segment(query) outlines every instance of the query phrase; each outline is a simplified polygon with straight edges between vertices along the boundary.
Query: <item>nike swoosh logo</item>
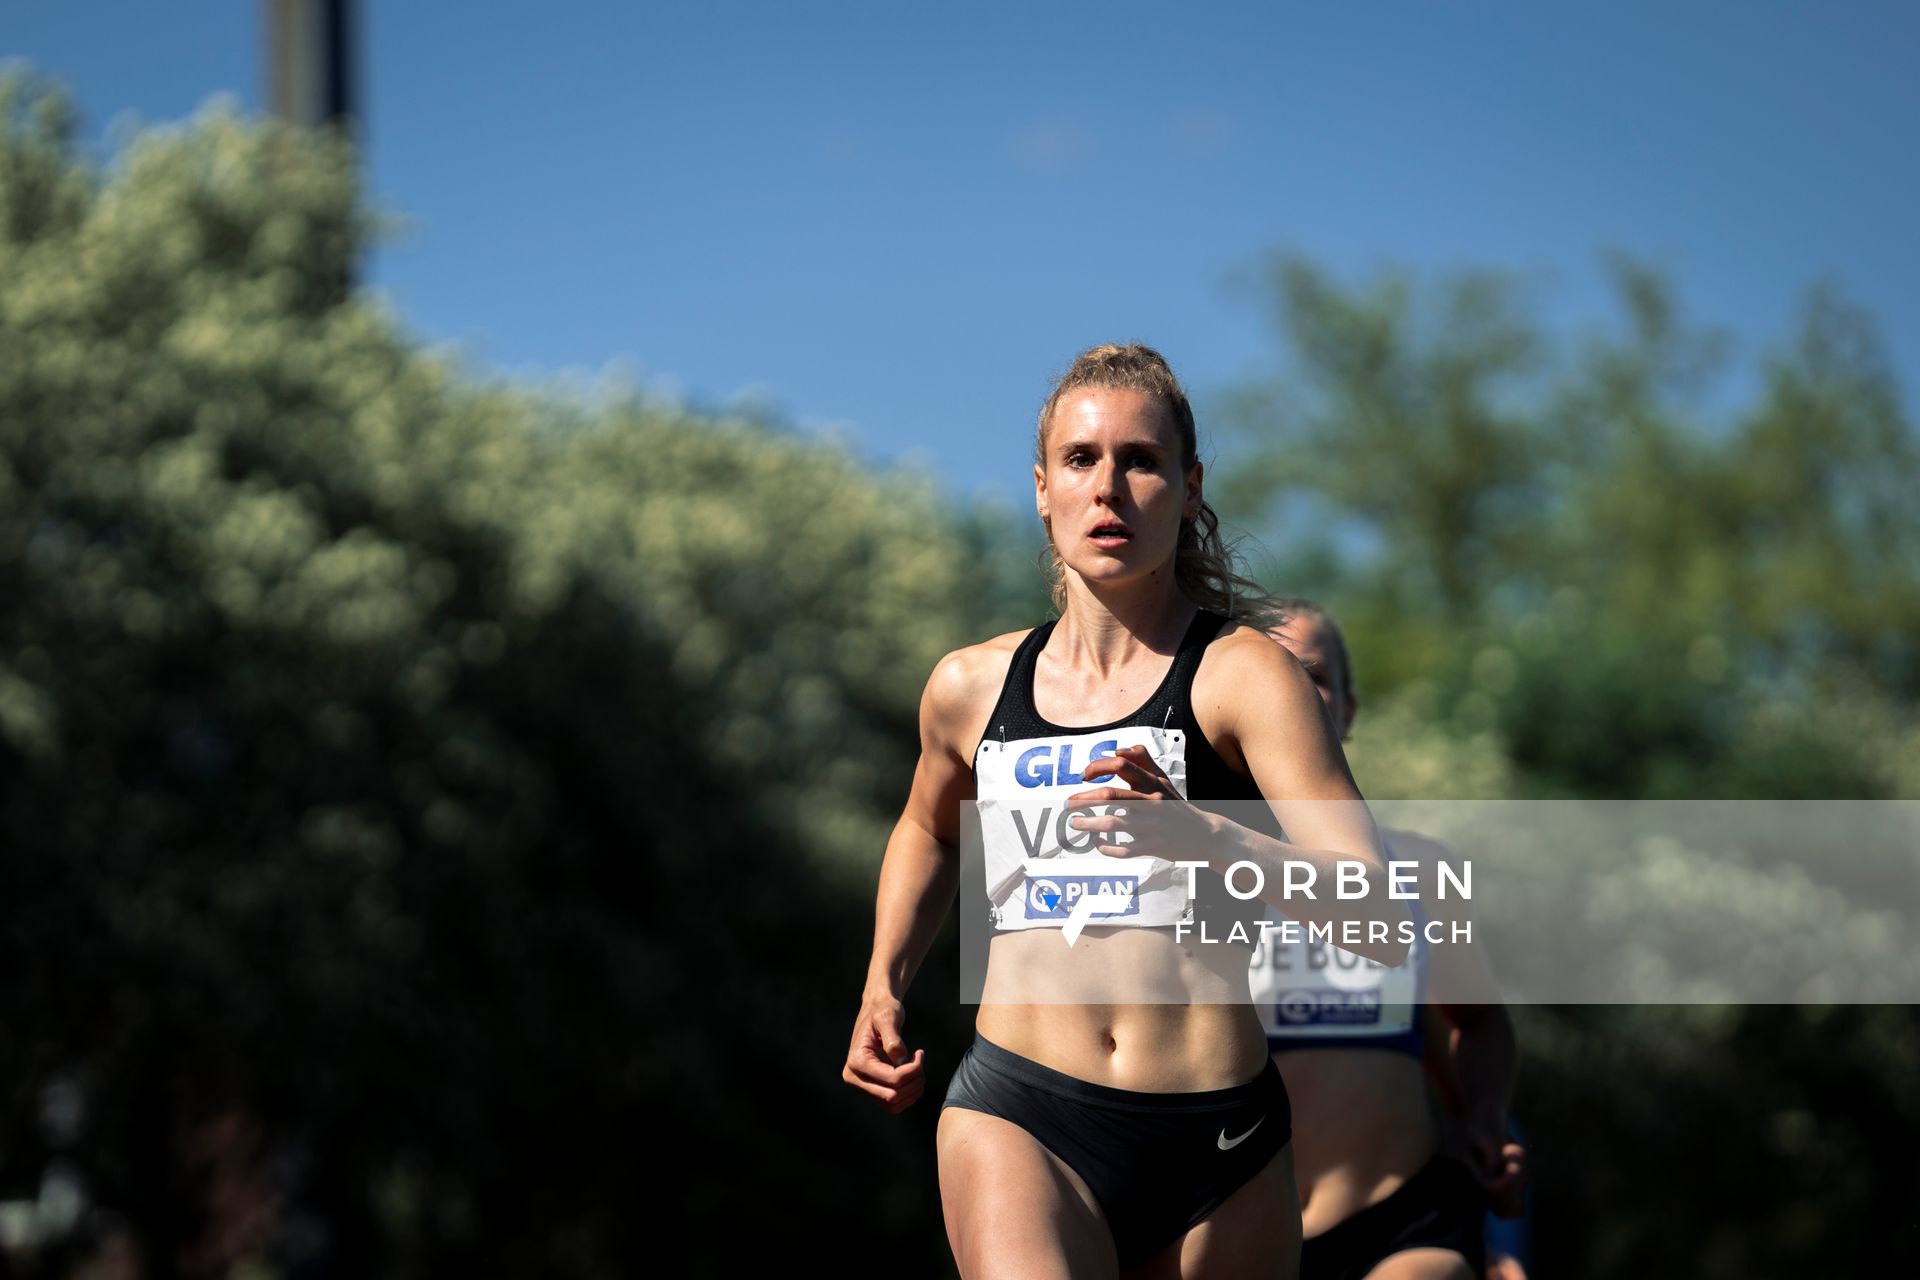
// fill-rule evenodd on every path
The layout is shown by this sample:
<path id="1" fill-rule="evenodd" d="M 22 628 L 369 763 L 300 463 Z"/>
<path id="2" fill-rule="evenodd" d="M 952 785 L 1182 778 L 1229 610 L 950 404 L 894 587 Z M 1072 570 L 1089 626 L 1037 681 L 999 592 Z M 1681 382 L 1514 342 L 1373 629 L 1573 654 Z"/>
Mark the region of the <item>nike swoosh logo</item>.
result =
<path id="1" fill-rule="evenodd" d="M 1244 1141 L 1264 1123 L 1264 1115 L 1253 1127 L 1237 1137 L 1229 1139 L 1223 1127 L 1216 1142 L 1221 1151 L 1230 1150 Z"/>

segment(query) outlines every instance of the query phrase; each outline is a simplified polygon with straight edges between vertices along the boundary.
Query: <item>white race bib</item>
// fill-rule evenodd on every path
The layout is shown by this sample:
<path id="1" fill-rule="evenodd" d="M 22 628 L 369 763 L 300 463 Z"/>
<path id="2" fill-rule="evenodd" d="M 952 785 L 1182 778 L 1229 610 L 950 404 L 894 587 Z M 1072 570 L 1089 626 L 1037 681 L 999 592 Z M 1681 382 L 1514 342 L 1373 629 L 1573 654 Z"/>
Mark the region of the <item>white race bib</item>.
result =
<path id="1" fill-rule="evenodd" d="M 1017 740 L 983 739 L 976 753 L 977 800 L 984 851 L 986 889 L 996 929 L 1065 928 L 1078 911 L 1083 925 L 1167 927 L 1192 918 L 1188 872 L 1156 856 L 1122 857 L 1098 852 L 1103 843 L 1124 848 L 1125 838 L 1074 829 L 1068 822 L 1070 814 L 1106 814 L 1108 805 L 1067 811 L 1065 800 L 1080 791 L 1123 783 L 1106 776 L 1084 781 L 1080 773 L 1086 764 L 1128 746 L 1145 746 L 1181 796 L 1186 797 L 1186 740 L 1183 731 L 1130 726 L 1100 732 Z M 1083 898 L 1096 904 L 1084 909 Z"/>
<path id="2" fill-rule="evenodd" d="M 1404 1035 L 1413 1032 L 1415 1007 L 1424 997 L 1421 980 L 1428 958 L 1424 939 L 1417 939 L 1405 964 L 1391 968 L 1334 946 L 1307 941 L 1303 923 L 1288 926 L 1302 935 L 1297 942 L 1285 942 L 1279 916 L 1273 915 L 1248 969 L 1252 997 L 1269 1035 L 1302 1040 Z"/>

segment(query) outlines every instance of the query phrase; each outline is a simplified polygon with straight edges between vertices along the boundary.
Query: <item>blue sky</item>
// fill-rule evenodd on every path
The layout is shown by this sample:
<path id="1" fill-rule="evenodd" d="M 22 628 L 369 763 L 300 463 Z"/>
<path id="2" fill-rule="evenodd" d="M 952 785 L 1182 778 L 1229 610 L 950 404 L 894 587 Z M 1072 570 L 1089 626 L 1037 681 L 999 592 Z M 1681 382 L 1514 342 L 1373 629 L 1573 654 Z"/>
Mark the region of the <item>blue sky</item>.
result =
<path id="1" fill-rule="evenodd" d="M 1427 271 L 1491 265 L 1533 273 L 1546 316 L 1566 327 L 1607 317 L 1601 249 L 1626 248 L 1669 270 L 1693 319 L 1730 330 L 1743 365 L 1788 334 L 1801 291 L 1821 277 L 1876 314 L 1911 396 L 1920 362 L 1920 6 L 1754 2 L 1706 5 L 1354 4 L 1127 5 L 557 4 L 362 0 L 365 137 L 374 199 L 409 223 L 375 258 L 369 277 L 422 337 L 461 343 L 479 367 L 514 374 L 627 367 L 644 384 L 709 406 L 753 396 L 806 426 L 841 426 L 870 457 L 924 459 L 952 492 L 1024 499 L 1031 419 L 1051 376 L 1087 343 L 1139 337 L 1163 348 L 1206 410 L 1228 386 L 1274 369 L 1276 347 L 1258 300 L 1227 283 L 1273 248 L 1301 252 L 1349 279 L 1391 262 Z M 254 0 L 10 0 L 0 14 L 0 46 L 71 86 L 96 137 L 121 113 L 176 120 L 219 91 L 262 102 L 262 6 Z"/>

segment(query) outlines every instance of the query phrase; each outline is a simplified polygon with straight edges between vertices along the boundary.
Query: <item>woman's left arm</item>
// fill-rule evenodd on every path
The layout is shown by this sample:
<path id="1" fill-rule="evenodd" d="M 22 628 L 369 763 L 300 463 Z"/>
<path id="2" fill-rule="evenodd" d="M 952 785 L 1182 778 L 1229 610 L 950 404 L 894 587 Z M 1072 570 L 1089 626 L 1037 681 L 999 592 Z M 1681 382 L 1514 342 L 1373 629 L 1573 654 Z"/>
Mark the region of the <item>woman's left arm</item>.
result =
<path id="1" fill-rule="evenodd" d="M 1310 678 L 1289 652 L 1256 631 L 1244 629 L 1214 643 L 1194 685 L 1195 716 L 1223 758 L 1242 760 L 1288 839 L 1280 840 L 1180 799 L 1144 747 L 1123 748 L 1113 757 L 1088 763 L 1085 778 L 1111 773 L 1112 783 L 1070 797 L 1068 806 L 1120 805 L 1120 813 L 1075 818 L 1071 825 L 1115 839 L 1124 831 L 1130 843 L 1102 845 L 1102 852 L 1122 857 L 1149 854 L 1186 864 L 1204 864 L 1238 896 L 1255 896 L 1306 925 L 1326 925 L 1332 945 L 1391 966 L 1402 964 L 1410 948 L 1401 926 L 1412 918 L 1404 900 L 1390 896 L 1383 845 Z M 1251 864 L 1259 869 L 1258 877 L 1235 864 Z"/>
<path id="2" fill-rule="evenodd" d="M 1284 842 L 1216 816 L 1205 857 L 1211 870 L 1224 876 L 1234 861 L 1254 862 L 1264 872 L 1263 900 L 1301 922 L 1331 925 L 1334 944 L 1395 967 L 1405 959 L 1409 945 L 1400 935 L 1400 922 L 1412 920 L 1405 900 L 1389 896 L 1384 844 L 1352 775 L 1331 722 L 1311 678 L 1291 653 L 1259 632 L 1244 628 L 1216 643 L 1222 663 L 1195 685 L 1195 716 L 1218 733 L 1217 743 L 1237 751 L 1286 835 Z M 1300 863 L 1312 870 L 1311 897 L 1298 886 L 1308 878 Z M 1292 893 L 1288 894 L 1288 863 L 1294 864 Z M 1362 932 L 1358 939 L 1345 931 L 1353 926 Z"/>

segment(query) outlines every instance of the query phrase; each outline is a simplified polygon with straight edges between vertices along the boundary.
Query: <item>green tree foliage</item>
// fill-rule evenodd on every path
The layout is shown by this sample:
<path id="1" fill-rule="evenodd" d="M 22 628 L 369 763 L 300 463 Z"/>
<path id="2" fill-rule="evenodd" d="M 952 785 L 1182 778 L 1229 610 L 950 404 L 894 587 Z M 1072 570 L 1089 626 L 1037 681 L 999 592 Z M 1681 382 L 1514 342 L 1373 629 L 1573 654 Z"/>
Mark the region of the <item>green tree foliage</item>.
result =
<path id="1" fill-rule="evenodd" d="M 0 1199 L 29 1199 L 50 1156 L 76 1164 L 92 1202 L 119 1216 L 155 1274 L 169 1274 L 215 1230 L 182 1165 L 202 1120 L 242 1108 L 305 1181 L 273 1186 L 323 1230 L 275 1234 L 281 1264 L 305 1237 L 349 1274 L 735 1272 L 749 1265 L 839 1265 L 844 1242 L 817 1227 L 860 1197 L 869 1248 L 918 1274 L 944 1256 L 932 1204 L 931 1111 L 901 1122 L 864 1105 L 836 1078 L 870 938 L 872 872 L 912 764 L 918 688 L 937 658 L 1026 604 L 986 526 L 940 505 L 925 480 L 864 472 L 833 448 L 767 427 L 659 410 L 628 397 L 572 398 L 488 385 L 422 353 L 388 315 L 343 291 L 371 229 L 342 145 L 221 113 L 136 138 L 103 173 L 77 155 L 61 96 L 18 75 L 0 83 L 0 541 L 0 968 Z M 39 1118 L 45 1087 L 78 1080 L 87 1114 L 76 1135 L 49 1136 Z"/>
<path id="2" fill-rule="evenodd" d="M 1516 1030 L 1525 1050 L 1520 1109 L 1535 1155 L 1538 1270 L 1579 1276 L 1867 1276 L 1901 1272 L 1919 1240 L 1911 1215 L 1911 1137 L 1920 1121 L 1920 1095 L 1911 1086 L 1920 1056 L 1920 1022 L 1906 1006 L 1717 1006 L 1529 1007 L 1516 1010 Z"/>
<path id="3" fill-rule="evenodd" d="M 1529 424 L 1506 405 L 1512 386 L 1525 381 L 1537 358 L 1538 338 L 1517 313 L 1509 284 L 1493 274 L 1470 277 L 1431 310 L 1418 306 L 1409 280 L 1392 278 L 1370 293 L 1344 293 L 1311 264 L 1292 258 L 1275 264 L 1281 328 L 1306 371 L 1313 399 L 1287 396 L 1289 432 L 1260 457 L 1235 463 L 1226 493 L 1233 505 L 1246 510 L 1281 488 L 1305 487 L 1366 524 L 1388 549 L 1380 577 L 1397 602 L 1430 604 L 1453 620 L 1475 606 L 1517 520 L 1534 506 L 1545 456 Z M 1267 416 L 1258 389 L 1243 398 L 1242 413 L 1263 421 Z"/>
<path id="4" fill-rule="evenodd" d="M 1305 499 L 1342 545 L 1329 557 L 1326 534 L 1290 523 L 1277 536 L 1304 547 L 1280 572 L 1305 588 L 1334 596 L 1354 635 L 1358 666 L 1372 690 L 1417 696 L 1462 735 L 1491 730 L 1504 745 L 1521 789 L 1546 795 L 1888 795 L 1880 741 L 1836 744 L 1861 688 L 1908 709 L 1920 696 L 1920 521 L 1909 498 L 1920 489 L 1920 451 L 1870 320 L 1824 288 L 1811 292 L 1792 342 L 1766 360 L 1757 403 L 1727 415 L 1707 409 L 1726 344 L 1684 325 L 1668 285 L 1632 260 L 1614 260 L 1625 333 L 1568 347 L 1548 341 L 1510 278 L 1479 271 L 1424 290 L 1404 274 L 1345 289 L 1305 262 L 1279 260 L 1271 281 L 1290 356 L 1281 379 L 1237 396 L 1237 419 L 1255 457 L 1234 469 L 1233 511 L 1255 525 Z M 1802 713 L 1804 752 L 1790 772 L 1750 745 L 1765 708 L 1783 705 Z"/>
<path id="5" fill-rule="evenodd" d="M 1920 627 L 1920 451 L 1870 320 L 1824 287 L 1810 292 L 1791 340 L 1765 358 L 1752 403 L 1723 411 L 1726 343 L 1685 325 L 1669 285 L 1630 259 L 1612 263 L 1624 323 L 1578 343 L 1552 342 L 1511 277 L 1479 271 L 1431 286 L 1399 273 L 1353 288 L 1298 260 L 1278 259 L 1269 277 L 1285 349 L 1282 376 L 1235 397 L 1240 439 L 1256 456 L 1236 468 L 1233 513 L 1276 530 L 1287 588 L 1320 596 L 1343 618 L 1366 702 L 1351 749 L 1356 775 L 1370 797 L 1920 798 Z M 1913 1009 L 1720 1006 L 1521 1009 L 1521 1114 L 1539 1165 L 1539 1262 L 1546 1273 L 1573 1275 L 1870 1275 L 1913 1247 L 1904 1138 L 1919 1120 L 1920 1018 Z M 1646 928 L 1684 937 L 1710 911 L 1723 937 L 1743 925 L 1757 948 L 1824 956 L 1831 970 L 1901 958 L 1899 933 L 1846 931 L 1876 909 L 1913 913 L 1911 868 L 1886 867 L 1886 895 L 1840 904 L 1834 889 L 1672 845 L 1654 859 L 1627 849 L 1605 876 L 1580 879 L 1542 847 L 1511 885 L 1538 903 L 1531 926 L 1551 931 L 1558 903 L 1591 916 L 1601 894 Z M 1510 937 L 1508 955 L 1542 952 Z"/>

